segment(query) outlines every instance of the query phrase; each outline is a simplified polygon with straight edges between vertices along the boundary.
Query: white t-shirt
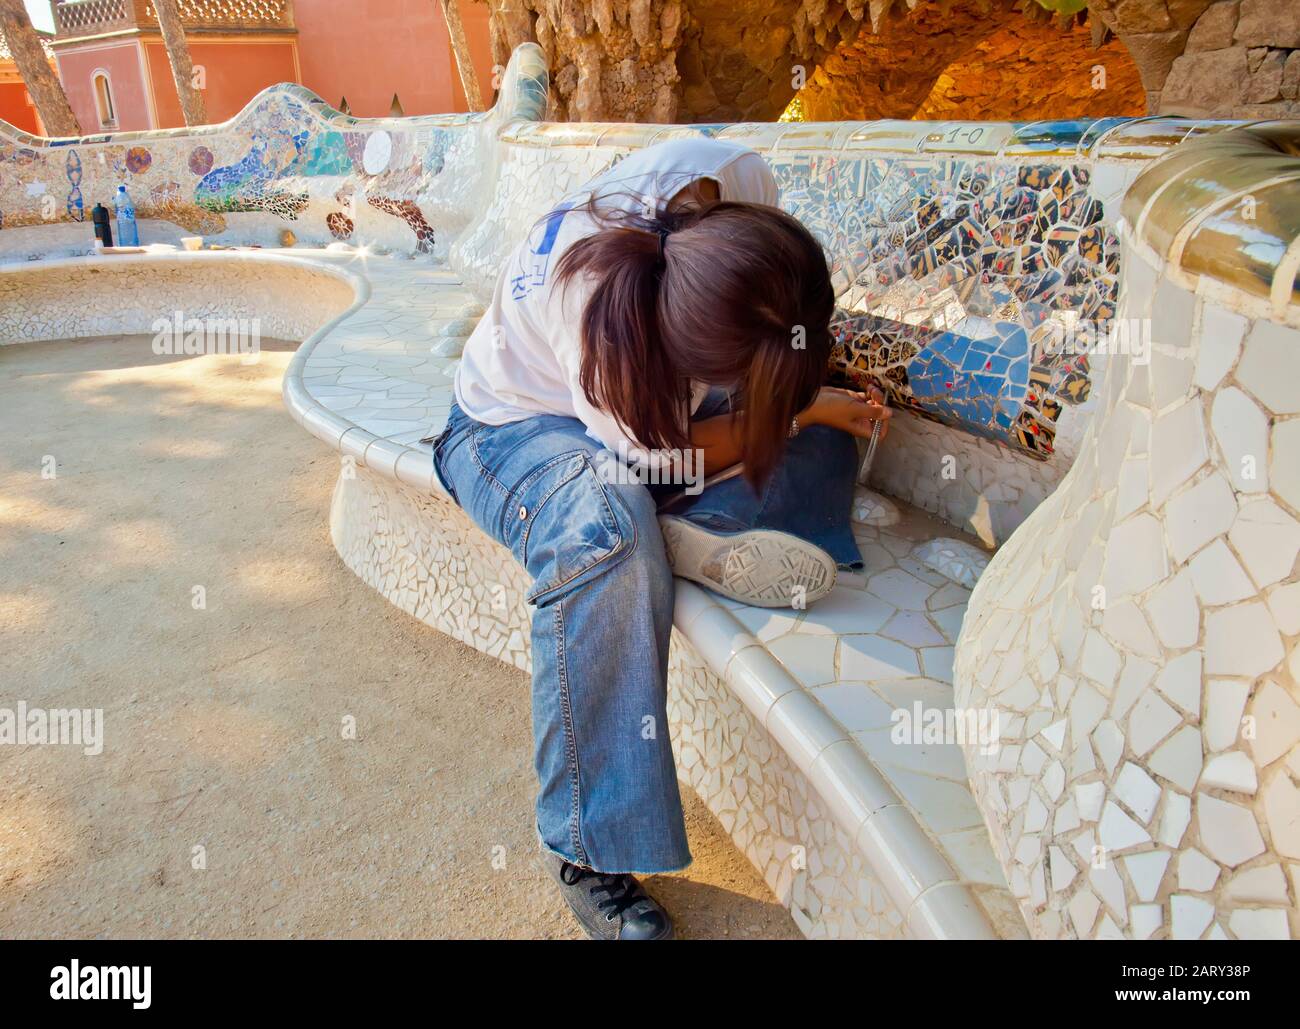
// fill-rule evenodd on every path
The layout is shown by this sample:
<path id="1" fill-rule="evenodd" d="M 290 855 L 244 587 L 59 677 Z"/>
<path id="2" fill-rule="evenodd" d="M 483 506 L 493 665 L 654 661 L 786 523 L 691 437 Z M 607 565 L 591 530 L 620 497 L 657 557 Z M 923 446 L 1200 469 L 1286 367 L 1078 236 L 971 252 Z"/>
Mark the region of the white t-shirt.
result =
<path id="1" fill-rule="evenodd" d="M 668 141 L 637 151 L 560 203 L 534 225 L 527 238 L 513 250 L 495 287 L 490 306 L 467 341 L 455 381 L 455 400 L 467 415 L 485 424 L 502 425 L 545 413 L 578 418 L 595 441 L 636 461 L 641 445 L 629 437 L 613 416 L 591 405 L 581 386 L 581 315 L 590 292 L 590 280 L 575 278 L 566 289 L 556 287 L 555 272 L 559 257 L 575 242 L 601 227 L 579 208 L 594 194 L 603 210 L 656 211 L 683 188 L 704 178 L 718 182 L 720 199 L 778 205 L 778 187 L 769 167 L 757 153 L 737 144 L 702 137 Z M 692 413 L 704 395 L 703 388 L 693 390 Z"/>

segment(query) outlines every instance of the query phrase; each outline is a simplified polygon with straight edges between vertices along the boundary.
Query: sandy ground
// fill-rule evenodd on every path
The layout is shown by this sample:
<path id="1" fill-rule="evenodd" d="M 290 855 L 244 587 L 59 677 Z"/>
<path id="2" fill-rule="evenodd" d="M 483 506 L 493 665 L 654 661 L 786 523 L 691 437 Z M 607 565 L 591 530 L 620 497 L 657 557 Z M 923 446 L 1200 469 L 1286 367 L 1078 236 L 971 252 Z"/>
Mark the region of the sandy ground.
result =
<path id="1" fill-rule="evenodd" d="M 522 674 L 449 639 L 393 608 L 345 569 L 329 542 L 326 518 L 338 464 L 331 452 L 292 423 L 281 404 L 278 386 L 292 347 L 274 345 L 251 367 L 235 357 L 155 358 L 146 337 L 0 347 L 0 708 L 102 708 L 104 752 L 87 756 L 76 746 L 0 746 L 0 936 L 119 937 L 151 936 L 579 937 L 576 927 L 534 857 L 527 683 Z M 685 875 L 652 878 L 648 884 L 677 918 L 682 937 L 796 937 L 794 924 L 698 800 L 687 794 L 687 817 L 696 863 Z"/>

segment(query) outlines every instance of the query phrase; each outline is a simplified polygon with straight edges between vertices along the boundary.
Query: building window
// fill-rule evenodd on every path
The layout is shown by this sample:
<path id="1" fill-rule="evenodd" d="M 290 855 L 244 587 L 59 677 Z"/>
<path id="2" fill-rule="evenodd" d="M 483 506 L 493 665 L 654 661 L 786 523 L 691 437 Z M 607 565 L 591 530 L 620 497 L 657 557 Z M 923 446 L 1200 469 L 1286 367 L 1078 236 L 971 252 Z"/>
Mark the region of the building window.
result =
<path id="1" fill-rule="evenodd" d="M 107 72 L 98 69 L 92 76 L 92 85 L 100 128 L 111 128 L 116 127 L 116 120 L 110 81 Z"/>

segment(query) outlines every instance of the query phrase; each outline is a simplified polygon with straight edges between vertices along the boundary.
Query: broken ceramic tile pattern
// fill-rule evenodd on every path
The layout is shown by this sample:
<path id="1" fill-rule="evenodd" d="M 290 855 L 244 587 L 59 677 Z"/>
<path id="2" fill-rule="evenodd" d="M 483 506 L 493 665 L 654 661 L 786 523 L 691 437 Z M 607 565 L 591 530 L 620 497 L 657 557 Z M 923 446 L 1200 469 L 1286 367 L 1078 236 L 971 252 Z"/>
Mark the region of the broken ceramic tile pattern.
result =
<path id="1" fill-rule="evenodd" d="M 1062 312 L 1095 323 L 1109 323 L 1114 313 L 1119 244 L 1105 223 L 1104 203 L 1089 192 L 1090 170 L 1081 164 L 1024 164 L 1003 160 L 885 158 L 854 155 L 771 157 L 784 202 L 826 245 L 844 313 L 836 326 L 837 347 L 831 364 L 853 385 L 884 384 L 896 405 L 1039 456 L 1050 456 L 1061 406 L 1086 402 L 1090 387 L 1087 355 L 1053 353 L 1051 333 L 1035 331 Z"/>
<path id="2" fill-rule="evenodd" d="M 914 557 L 914 549 L 940 532 L 938 523 L 896 501 L 863 492 L 857 535 L 866 567 L 856 584 L 806 612 L 767 612 L 715 601 L 697 589 L 678 603 L 669 711 L 681 770 L 810 936 L 1018 935 L 1024 930 L 970 798 L 957 745 L 896 746 L 865 717 L 886 703 L 951 701 L 952 648 L 970 592 Z M 0 296 L 14 299 L 14 316 L 0 331 L 25 331 L 27 339 L 148 331 L 157 304 L 189 310 L 223 301 L 244 317 L 260 316 L 286 338 L 311 337 L 296 355 L 285 385 L 292 411 L 308 429 L 341 450 L 344 463 L 331 514 L 331 537 L 350 568 L 404 611 L 518 668 L 529 667 L 526 575 L 441 494 L 422 438 L 442 425 L 449 411 L 454 360 L 431 353 L 443 331 L 471 326 L 478 302 L 451 274 L 411 261 L 338 249 L 147 255 L 0 265 Z M 895 880 L 879 871 L 897 866 L 928 870 L 921 880 Z M 763 701 L 767 691 L 789 694 L 777 704 Z M 85 297 L 114 297 L 103 311 Z M 918 882 L 941 888 L 921 898 Z"/>
<path id="3" fill-rule="evenodd" d="M 899 406 L 1040 457 L 1050 456 L 1061 406 L 1086 402 L 1091 382 L 1087 357 L 1052 355 L 1038 327 L 1062 310 L 1105 322 L 1113 312 L 1117 253 L 1102 199 L 1090 193 L 1088 167 L 1072 162 L 1026 164 L 986 159 L 852 155 L 810 156 L 776 150 L 766 153 L 782 187 L 783 205 L 802 219 L 827 247 L 845 315 L 833 364 L 852 382 L 879 381 Z M 359 241 L 360 204 L 407 227 L 383 223 L 365 235 L 422 254 L 436 253 L 437 235 L 422 205 L 457 186 L 446 180 L 464 169 L 447 162 L 455 138 L 470 136 L 485 115 L 387 120 L 369 124 L 333 111 L 301 87 L 280 86 L 263 93 L 235 122 L 188 136 L 139 134 L 59 147 L 24 146 L 0 135 L 0 167 L 12 163 L 29 189 L 0 192 L 0 226 L 32 224 L 49 216 L 40 204 L 57 165 L 67 185 L 63 208 L 70 220 L 84 220 L 87 194 L 102 201 L 122 181 L 132 190 L 139 217 L 163 219 L 218 239 L 231 228 L 230 215 L 263 215 L 292 228 L 303 241 Z M 513 174 L 528 174 L 526 188 L 497 190 L 517 214 L 488 221 L 496 238 L 483 257 L 495 269 L 503 237 L 513 242 L 541 210 L 628 151 L 603 144 L 575 160 L 557 161 L 546 150 L 502 170 L 503 186 Z M 1082 137 L 1079 125 L 1064 122 L 1058 137 Z M 524 78 L 527 90 L 543 89 L 544 74 Z M 470 264 L 471 239 L 457 243 Z"/>
<path id="4" fill-rule="evenodd" d="M 232 215 L 269 215 L 274 222 L 241 221 L 230 242 L 249 242 L 252 227 L 292 225 L 300 239 L 318 241 L 349 236 L 358 219 L 353 195 L 397 224 L 376 220 L 364 242 L 427 253 L 433 250 L 433 228 L 425 218 L 440 209 L 439 197 L 456 197 L 465 220 L 472 208 L 463 197 L 484 184 L 483 153 L 468 155 L 480 132 L 508 119 L 536 119 L 544 110 L 548 74 L 539 52 L 521 52 L 496 108 L 488 114 L 361 120 L 339 113 L 303 87 L 284 83 L 264 91 L 237 117 L 219 126 L 87 137 L 53 144 L 21 132 L 0 130 L 0 229 L 50 222 L 45 200 L 63 179 L 67 191 L 60 208 L 67 220 L 81 222 L 97 201 L 109 207 L 118 184 L 129 186 L 140 219 L 160 218 L 213 238 L 228 234 Z"/>
<path id="5" fill-rule="evenodd" d="M 1040 935 L 1260 935 L 1292 930 L 1297 796 L 1295 511 L 1300 505 L 1291 329 L 1243 317 L 1232 298 L 1202 304 L 1125 254 L 1128 288 L 1175 338 L 1196 340 L 1187 354 L 1159 353 L 1149 368 L 1116 361 L 1115 382 L 1059 364 L 1037 369 L 1047 408 L 1014 395 L 1013 353 L 1044 324 L 1042 308 L 1078 303 L 1081 261 L 1113 281 L 1119 253 L 1086 233 L 1109 225 L 1138 166 L 1201 127 L 1163 120 L 1003 132 L 999 156 L 926 138 L 912 152 L 862 156 L 899 170 L 895 221 L 869 222 L 884 265 L 863 264 L 853 236 L 832 253 L 847 315 L 874 336 L 856 369 L 889 379 L 900 403 L 925 417 L 898 419 L 874 482 L 999 540 L 1031 520 L 990 566 L 957 655 L 957 701 L 982 701 L 1005 716 L 1009 742 L 994 759 L 977 748 L 965 755 L 976 788 L 971 798 L 957 748 L 886 744 L 880 705 L 952 706 L 953 640 L 966 606 L 974 560 L 903 504 L 897 525 L 858 526 L 867 571 L 818 609 L 779 616 L 714 602 L 697 590 L 680 595 L 670 699 L 680 767 L 810 935 Z M 89 179 L 137 174 L 182 217 L 220 218 L 237 237 L 264 239 L 296 212 L 295 229 L 415 253 L 417 226 L 370 203 L 368 197 L 417 198 L 445 271 L 384 257 L 309 255 L 367 284 L 371 299 L 298 354 L 284 388 L 293 416 L 345 455 L 332 533 L 349 566 L 398 605 L 477 647 L 525 667 L 527 614 L 520 583 L 509 584 L 504 614 L 485 586 L 519 573 L 437 495 L 427 451 L 413 444 L 445 418 L 454 345 L 505 252 L 548 205 L 633 147 L 695 127 L 511 126 L 483 150 L 487 119 L 338 120 L 324 109 L 345 150 L 318 155 L 336 175 L 300 173 L 269 180 L 290 206 L 226 212 L 186 205 L 187 184 L 251 155 L 249 140 L 224 126 L 198 141 L 180 132 L 78 145 L 78 172 L 63 157 L 47 167 L 33 140 L 0 152 L 0 209 L 30 215 L 47 182 Z M 970 276 L 965 262 L 1000 225 L 948 226 L 906 182 L 916 175 L 1018 211 L 1016 190 L 1037 191 L 1027 265 Z M 833 233 L 858 173 L 842 165 L 799 215 Z M 707 131 L 752 143 L 773 162 L 822 160 L 779 145 L 783 126 L 731 126 Z M 73 336 L 92 332 L 107 313 L 68 314 L 50 293 L 41 332 Z M 1007 376 L 966 385 L 955 402 L 926 395 L 926 385 L 995 371 L 991 358 L 1006 356 Z M 1078 594 L 1109 574 L 1121 598 L 1091 615 Z M 1032 518 L 1077 451 L 1087 467 Z M 292 132 L 252 165 L 300 160 Z M 937 460 L 957 455 L 962 473 L 951 486 L 935 485 Z M 1264 477 L 1244 478 L 1239 458 L 1272 450 Z M 1122 141 L 1123 161 L 1087 158 L 1108 134 Z M 1235 733 L 1243 709 L 1270 728 L 1254 741 Z M 882 284 L 859 272 L 894 268 L 902 253 L 904 273 Z M 1105 420 L 1084 439 L 1089 414 L 1104 393 Z M 1023 399 L 1009 439 L 996 417 Z M 1092 868 L 1095 846 L 1120 859 Z M 268 194 L 251 175 L 253 206 Z M 1196 512 L 1213 512 L 1212 537 Z M 846 126 L 824 129 L 843 144 Z"/>
<path id="6" fill-rule="evenodd" d="M 935 528 L 924 516 L 908 510 L 896 528 L 857 527 L 867 569 L 862 588 L 838 588 L 828 600 L 805 612 L 773 612 L 717 600 L 687 584 L 680 584 L 669 682 L 669 712 L 679 769 L 810 937 L 890 938 L 932 934 L 935 919 L 945 934 L 1018 936 L 1024 932 L 969 791 L 960 750 L 954 744 L 896 745 L 889 736 L 889 711 L 896 706 L 952 704 L 951 651 L 970 592 L 911 558 L 913 548 Z M 332 536 L 348 567 L 404 610 L 479 649 L 526 669 L 530 663 L 526 575 L 452 504 L 360 468 L 340 482 L 332 514 Z M 839 765 L 821 766 L 842 746 L 875 769 L 863 783 L 844 773 L 828 802 L 817 787 L 819 776 L 839 773 Z M 861 836 L 917 872 L 916 881 L 893 882 L 863 855 Z M 934 904 L 953 905 L 955 912 L 931 913 Z M 811 714 L 796 705 L 815 701 Z"/>
<path id="7" fill-rule="evenodd" d="M 998 711 L 1004 746 L 993 756 L 965 748 L 977 801 L 992 831 L 995 849 L 1032 934 L 1045 937 L 1288 938 L 1296 935 L 1296 860 L 1300 858 L 1300 690 L 1300 586 L 1294 573 L 1300 548 L 1300 396 L 1294 388 L 1300 331 L 1269 320 L 1253 297 L 1226 290 L 1204 296 L 1172 284 L 1149 251 L 1125 241 L 1126 315 L 1188 329 L 1160 335 L 1150 365 L 1114 358 L 1102 409 L 1067 481 L 1034 512 L 988 565 L 956 654 L 957 702 Z"/>
<path id="8" fill-rule="evenodd" d="M 984 126 L 936 135 L 910 123 L 887 123 L 889 132 L 777 125 L 678 127 L 537 125 L 527 122 L 545 107 L 546 72 L 538 54 L 525 55 L 533 64 L 503 88 L 502 102 L 489 114 L 364 121 L 339 114 L 300 86 L 275 87 L 229 124 L 206 129 L 89 138 L 58 149 L 26 135 L 0 139 L 0 169 L 12 162 L 16 177 L 0 176 L 0 225 L 42 224 L 55 170 L 68 180 L 67 217 L 84 217 L 85 197 L 108 197 L 119 180 L 132 186 L 140 216 L 161 218 L 219 241 L 271 243 L 288 224 L 303 243 L 339 241 L 445 259 L 484 300 L 505 252 L 552 203 L 635 147 L 661 138 L 702 133 L 740 140 L 763 152 L 784 184 L 786 205 L 806 221 L 829 248 L 845 315 L 836 363 L 854 382 L 870 376 L 890 388 L 897 405 L 959 431 L 920 430 L 944 455 L 969 450 L 972 434 L 1006 445 L 1003 453 L 976 451 L 982 485 L 882 461 L 878 483 L 995 543 L 1056 483 L 1072 458 L 1098 372 L 1094 361 L 1049 354 L 1043 327 L 1074 302 L 1103 318 L 1114 290 L 1113 207 L 1141 162 L 1099 160 L 1105 138 L 1139 134 L 1145 151 L 1125 137 L 1121 150 L 1150 154 L 1182 137 L 1163 120 L 1131 130 L 1123 120 Z M 1038 472 L 1018 465 L 1020 454 L 1044 460 Z M 825 153 L 828 138 L 843 153 Z"/>

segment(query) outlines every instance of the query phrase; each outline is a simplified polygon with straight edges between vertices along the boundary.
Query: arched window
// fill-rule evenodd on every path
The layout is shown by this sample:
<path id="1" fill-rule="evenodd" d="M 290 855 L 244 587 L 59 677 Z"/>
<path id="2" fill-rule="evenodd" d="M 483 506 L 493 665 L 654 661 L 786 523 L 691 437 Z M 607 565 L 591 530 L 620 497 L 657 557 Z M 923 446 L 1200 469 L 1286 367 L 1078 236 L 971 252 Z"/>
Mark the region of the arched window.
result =
<path id="1" fill-rule="evenodd" d="M 100 128 L 116 128 L 116 119 L 109 76 L 106 71 L 99 69 L 92 73 L 92 85 Z"/>

